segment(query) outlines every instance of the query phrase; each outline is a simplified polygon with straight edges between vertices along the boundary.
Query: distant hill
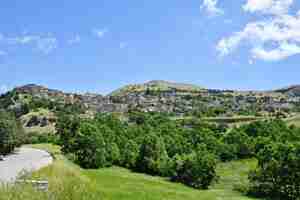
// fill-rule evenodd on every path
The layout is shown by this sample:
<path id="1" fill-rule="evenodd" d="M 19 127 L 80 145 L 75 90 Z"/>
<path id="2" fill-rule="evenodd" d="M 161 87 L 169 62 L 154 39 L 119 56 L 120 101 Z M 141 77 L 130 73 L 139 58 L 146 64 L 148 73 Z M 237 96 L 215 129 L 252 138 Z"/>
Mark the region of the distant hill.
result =
<path id="1" fill-rule="evenodd" d="M 277 92 L 285 94 L 291 96 L 300 96 L 300 85 L 293 85 L 291 86 L 290 86 L 276 90 L 273 92 Z"/>
<path id="2" fill-rule="evenodd" d="M 10 110 L 15 112 L 19 116 L 37 111 L 41 108 L 45 109 L 54 114 L 62 110 L 76 111 L 82 114 L 89 113 L 126 113 L 131 110 L 138 110 L 144 112 L 163 112 L 178 116 L 192 115 L 214 117 L 241 116 L 274 116 L 281 115 L 288 116 L 296 112 L 300 112 L 300 85 L 291 86 L 277 90 L 267 91 L 244 91 L 211 89 L 207 89 L 196 85 L 159 80 L 155 80 L 149 82 L 124 86 L 108 95 L 104 96 L 97 94 L 81 94 L 69 93 L 52 89 L 42 86 L 31 84 L 18 87 L 7 93 L 0 96 L 0 109 Z M 42 121 L 48 117 L 37 120 Z M 49 117 L 50 121 L 54 117 Z"/>
<path id="3" fill-rule="evenodd" d="M 205 90 L 204 88 L 196 85 L 183 83 L 179 83 L 161 80 L 154 80 L 149 82 L 140 84 L 134 84 L 125 86 L 112 92 L 109 96 L 122 96 L 130 93 L 137 92 L 155 91 L 159 91 L 163 92 L 176 90 L 177 91 L 192 92 L 196 92 Z"/>

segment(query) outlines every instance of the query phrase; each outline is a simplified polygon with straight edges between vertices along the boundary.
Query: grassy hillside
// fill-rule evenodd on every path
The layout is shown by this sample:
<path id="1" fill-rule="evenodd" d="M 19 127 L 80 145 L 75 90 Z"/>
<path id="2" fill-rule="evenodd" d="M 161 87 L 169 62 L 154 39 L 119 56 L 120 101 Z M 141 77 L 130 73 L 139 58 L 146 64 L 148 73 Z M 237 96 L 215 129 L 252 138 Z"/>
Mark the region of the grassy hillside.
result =
<path id="1" fill-rule="evenodd" d="M 220 177 L 220 181 L 212 186 L 211 189 L 203 191 L 189 188 L 180 184 L 172 183 L 163 179 L 163 178 L 134 173 L 122 168 L 116 167 L 106 169 L 92 170 L 84 170 L 73 164 L 62 156 L 58 147 L 51 145 L 34 145 L 35 148 L 45 149 L 55 156 L 56 160 L 52 165 L 41 170 L 33 174 L 34 179 L 48 179 L 50 183 L 49 193 L 45 193 L 37 192 L 28 187 L 6 188 L 1 188 L 0 193 L 5 195 L 0 195 L 0 199 L 27 200 L 49 199 L 54 200 L 80 200 L 84 199 L 89 200 L 101 199 L 106 200 L 172 200 L 238 200 L 250 200 L 253 199 L 233 190 L 235 184 L 247 181 L 247 172 L 251 169 L 255 167 L 256 163 L 254 160 L 246 160 L 227 163 L 218 166 L 218 174 Z"/>
<path id="2" fill-rule="evenodd" d="M 180 83 L 168 82 L 170 81 L 154 80 L 156 81 L 152 81 L 142 84 L 134 84 L 125 86 L 118 89 L 110 94 L 112 96 L 120 96 L 128 94 L 134 92 L 144 92 L 148 90 L 149 91 L 170 91 L 174 89 L 181 91 L 184 91 L 195 92 L 204 90 L 205 89 L 201 87 L 196 85 L 190 84 Z"/>
<path id="3" fill-rule="evenodd" d="M 300 114 L 297 115 L 293 117 L 289 118 L 288 117 L 285 121 L 290 125 L 295 125 L 296 127 L 300 127 Z"/>

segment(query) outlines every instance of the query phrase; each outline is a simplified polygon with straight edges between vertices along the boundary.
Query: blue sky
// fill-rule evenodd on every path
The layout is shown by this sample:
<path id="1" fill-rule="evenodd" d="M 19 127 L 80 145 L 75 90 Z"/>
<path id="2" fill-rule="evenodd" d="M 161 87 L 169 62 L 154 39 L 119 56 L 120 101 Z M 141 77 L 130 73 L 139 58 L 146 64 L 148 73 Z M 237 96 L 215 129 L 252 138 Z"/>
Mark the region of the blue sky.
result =
<path id="1" fill-rule="evenodd" d="M 92 92 L 107 93 L 125 84 L 145 82 L 151 80 L 165 80 L 192 83 L 211 88 L 252 89 L 271 89 L 293 84 L 300 84 L 300 3 L 295 0 L 191 0 L 187 1 L 171 0 L 155 0 L 149 1 L 127 0 L 123 1 L 107 0 L 73 1 L 75 0 L 27 1 L 11 0 L 1 2 L 0 15 L 0 91 L 25 84 L 34 83 L 71 92 Z"/>

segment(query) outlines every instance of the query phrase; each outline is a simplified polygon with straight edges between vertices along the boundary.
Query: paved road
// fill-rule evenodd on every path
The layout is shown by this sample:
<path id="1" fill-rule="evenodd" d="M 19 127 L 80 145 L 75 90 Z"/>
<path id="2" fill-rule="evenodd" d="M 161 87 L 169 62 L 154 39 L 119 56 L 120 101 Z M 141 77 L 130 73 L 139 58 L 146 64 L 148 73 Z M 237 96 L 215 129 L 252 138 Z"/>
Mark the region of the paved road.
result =
<path id="1" fill-rule="evenodd" d="M 20 147 L 22 148 L 17 149 L 15 153 L 5 157 L 4 161 L 0 161 L 0 182 L 9 183 L 9 182 L 13 182 L 20 173 L 25 170 L 26 171 L 34 171 L 46 166 L 52 163 L 53 159 L 49 153 L 45 151 L 31 148 Z"/>

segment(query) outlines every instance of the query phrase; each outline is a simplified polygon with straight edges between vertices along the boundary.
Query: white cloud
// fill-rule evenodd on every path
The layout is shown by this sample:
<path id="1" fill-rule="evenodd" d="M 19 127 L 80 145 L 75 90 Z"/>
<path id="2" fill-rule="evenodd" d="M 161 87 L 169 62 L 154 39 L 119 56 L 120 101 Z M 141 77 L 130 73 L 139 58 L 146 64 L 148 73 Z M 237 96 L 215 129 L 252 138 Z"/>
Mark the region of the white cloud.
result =
<path id="1" fill-rule="evenodd" d="M 219 0 L 203 0 L 203 2 L 200 8 L 200 9 L 205 11 L 209 16 L 216 16 L 223 15 L 224 13 L 224 11 L 222 9 L 217 7 L 218 1 Z"/>
<path id="2" fill-rule="evenodd" d="M 82 38 L 78 35 L 75 36 L 75 37 L 67 41 L 69 45 L 71 45 L 75 44 L 80 43 L 81 39 Z"/>
<path id="3" fill-rule="evenodd" d="M 267 61 L 275 61 L 282 60 L 294 55 L 300 54 L 300 11 L 295 15 L 283 14 L 287 11 L 277 9 L 279 15 L 272 15 L 271 17 L 261 21 L 257 21 L 248 23 L 243 30 L 232 34 L 231 36 L 222 38 L 218 43 L 216 48 L 222 57 L 223 56 L 230 54 L 240 46 L 245 45 L 250 47 L 250 52 L 253 59 L 259 59 Z M 260 4 L 256 4 L 257 7 L 251 9 L 265 13 L 265 9 L 270 8 L 275 5 L 276 8 L 282 7 L 282 5 L 286 5 L 287 10 L 293 0 L 276 0 L 278 1 L 271 0 L 270 7 L 267 0 L 248 0 L 248 5 L 250 1 L 252 6 L 254 6 L 254 2 L 260 2 Z M 261 3 L 265 1 L 265 4 Z"/>
<path id="4" fill-rule="evenodd" d="M 0 94 L 3 94 L 9 91 L 9 90 L 8 86 L 4 85 L 1 85 L 0 88 Z"/>
<path id="5" fill-rule="evenodd" d="M 252 52 L 253 58 L 257 59 L 261 59 L 267 61 L 277 61 L 282 60 L 294 55 L 299 54 L 300 54 L 300 46 L 295 44 L 291 44 L 284 42 L 286 43 L 283 43 L 278 47 L 274 49 L 270 50 L 267 50 L 263 48 L 259 47 L 252 49 Z"/>
<path id="6" fill-rule="evenodd" d="M 229 54 L 237 48 L 240 43 L 243 39 L 243 33 L 241 32 L 237 33 L 236 32 L 233 36 L 226 38 L 221 39 L 218 43 L 216 48 L 218 52 L 219 52 L 221 56 L 225 56 Z"/>
<path id="7" fill-rule="evenodd" d="M 288 11 L 294 0 L 248 0 L 246 4 L 242 7 L 245 11 L 253 13 L 254 12 L 260 12 L 264 14 L 280 15 L 288 13 Z"/>
<path id="8" fill-rule="evenodd" d="M 92 32 L 99 38 L 103 38 L 106 33 L 108 32 L 108 29 L 104 28 L 105 29 L 94 29 Z"/>

